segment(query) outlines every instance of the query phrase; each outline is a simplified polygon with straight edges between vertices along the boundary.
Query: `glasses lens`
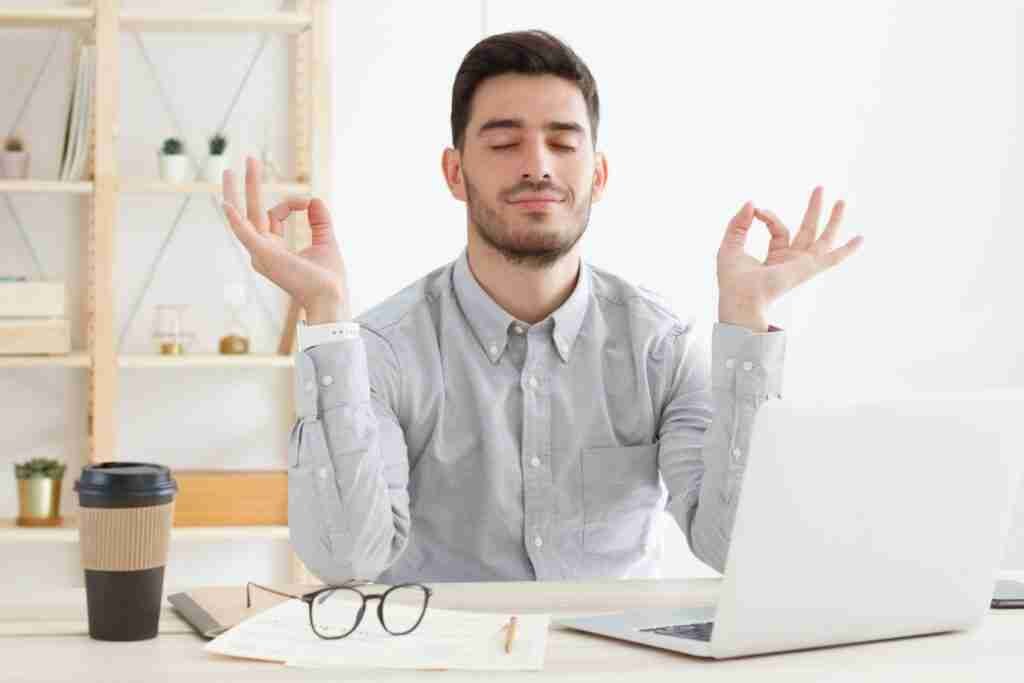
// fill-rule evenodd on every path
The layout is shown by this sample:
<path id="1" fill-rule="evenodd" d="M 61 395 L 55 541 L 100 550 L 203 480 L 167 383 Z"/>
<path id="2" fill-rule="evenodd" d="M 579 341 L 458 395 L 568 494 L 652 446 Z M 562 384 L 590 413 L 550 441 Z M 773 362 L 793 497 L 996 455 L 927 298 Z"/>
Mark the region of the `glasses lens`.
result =
<path id="1" fill-rule="evenodd" d="M 337 638 L 347 635 L 356 627 L 359 611 L 362 606 L 362 596 L 356 591 L 344 588 L 338 588 L 325 591 L 314 598 L 312 608 L 312 621 L 313 627 L 317 634 L 325 638 Z"/>
<path id="2" fill-rule="evenodd" d="M 391 588 L 383 602 L 382 612 L 385 629 L 396 635 L 407 633 L 416 628 L 424 614 L 427 602 L 427 592 L 422 586 L 414 585 L 402 585 Z"/>

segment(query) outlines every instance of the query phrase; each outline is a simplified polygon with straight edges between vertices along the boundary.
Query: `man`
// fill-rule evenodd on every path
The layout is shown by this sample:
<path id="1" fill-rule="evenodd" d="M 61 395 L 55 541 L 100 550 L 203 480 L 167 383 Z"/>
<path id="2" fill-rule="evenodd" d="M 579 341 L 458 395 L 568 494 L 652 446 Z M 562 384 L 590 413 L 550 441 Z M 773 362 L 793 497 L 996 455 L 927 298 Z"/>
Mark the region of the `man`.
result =
<path id="1" fill-rule="evenodd" d="M 363 578 L 391 584 L 406 581 L 542 580 L 651 576 L 657 554 L 656 517 L 666 508 L 680 525 L 696 557 L 722 572 L 757 408 L 768 398 L 780 397 L 785 332 L 765 322 L 766 307 L 783 293 L 850 255 L 862 242 L 858 237 L 833 250 L 844 204 L 837 202 L 821 235 L 817 236 L 822 190 L 816 187 L 795 239 L 775 215 L 746 202 L 729 223 L 718 254 L 719 318 L 712 334 L 711 366 L 691 327 L 646 291 L 582 260 L 580 243 L 592 206 L 605 192 L 609 163 L 596 147 L 600 100 L 588 67 L 565 45 L 546 32 L 534 31 L 491 35 L 468 52 L 454 82 L 451 116 L 453 147 L 443 151 L 442 170 L 453 197 L 467 204 L 467 246 L 457 259 L 431 272 L 351 322 L 347 281 L 330 217 L 321 200 L 292 199 L 262 213 L 256 161 L 246 160 L 247 218 L 239 211 L 231 171 L 224 174 L 225 212 L 257 269 L 305 307 L 308 326 L 300 324 L 295 373 L 299 418 L 290 436 L 289 513 L 292 544 L 306 566 L 328 584 Z M 308 210 L 314 243 L 296 256 L 282 242 L 282 222 L 292 211 Z M 773 236 L 764 264 L 743 252 L 746 234 L 757 217 Z"/>

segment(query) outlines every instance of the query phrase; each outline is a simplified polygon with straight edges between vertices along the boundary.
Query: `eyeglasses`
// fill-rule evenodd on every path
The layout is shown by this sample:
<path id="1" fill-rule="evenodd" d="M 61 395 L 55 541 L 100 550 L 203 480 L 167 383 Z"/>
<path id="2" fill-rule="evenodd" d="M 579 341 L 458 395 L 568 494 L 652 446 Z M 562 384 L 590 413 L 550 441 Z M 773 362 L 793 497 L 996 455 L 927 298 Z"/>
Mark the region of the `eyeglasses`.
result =
<path id="1" fill-rule="evenodd" d="M 299 596 L 248 581 L 246 588 L 247 601 L 246 608 L 252 608 L 252 587 L 282 596 L 301 600 L 308 605 L 310 625 L 315 634 L 322 639 L 339 639 L 350 635 L 360 625 L 369 600 L 378 600 L 377 615 L 384 629 L 392 635 L 406 635 L 416 629 L 422 621 L 433 589 L 419 583 L 406 583 L 394 585 L 383 593 L 365 594 L 357 589 L 355 585 L 370 585 L 371 581 L 354 581 L 339 585 L 326 586 Z"/>

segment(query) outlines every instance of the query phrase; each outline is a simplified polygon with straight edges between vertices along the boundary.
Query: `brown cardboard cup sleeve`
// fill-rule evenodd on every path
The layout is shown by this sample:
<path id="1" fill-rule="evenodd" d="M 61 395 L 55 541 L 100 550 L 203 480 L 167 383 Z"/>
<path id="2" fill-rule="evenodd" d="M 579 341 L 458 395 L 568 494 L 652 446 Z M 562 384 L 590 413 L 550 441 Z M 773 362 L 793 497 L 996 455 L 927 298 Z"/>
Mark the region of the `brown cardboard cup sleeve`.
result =
<path id="1" fill-rule="evenodd" d="M 150 569 L 166 565 L 167 561 L 174 506 L 174 500 L 166 504 L 142 507 L 122 508 L 80 508 L 79 527 L 82 567 L 87 570 L 114 571 L 129 571 Z"/>

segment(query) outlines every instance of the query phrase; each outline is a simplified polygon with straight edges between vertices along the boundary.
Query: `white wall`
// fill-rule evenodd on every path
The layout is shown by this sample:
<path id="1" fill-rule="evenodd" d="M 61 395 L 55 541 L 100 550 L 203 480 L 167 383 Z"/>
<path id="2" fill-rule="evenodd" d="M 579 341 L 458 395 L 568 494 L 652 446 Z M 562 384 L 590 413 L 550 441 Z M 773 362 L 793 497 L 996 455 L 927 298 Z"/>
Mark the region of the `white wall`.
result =
<path id="1" fill-rule="evenodd" d="M 947 6 L 919 3 L 614 3 L 488 0 L 442 3 L 397 1 L 336 3 L 334 106 L 335 192 L 331 204 L 359 312 L 457 254 L 465 239 L 465 207 L 449 196 L 440 172 L 440 153 L 451 140 L 448 120 L 452 80 L 462 56 L 485 33 L 541 26 L 564 38 L 586 59 L 598 81 L 603 106 L 599 145 L 610 160 L 609 194 L 594 210 L 584 247 L 589 260 L 663 292 L 680 312 L 695 313 L 707 332 L 716 312 L 714 258 L 726 221 L 746 198 L 777 212 L 795 231 L 813 185 L 824 184 L 826 203 L 843 196 L 848 206 L 841 241 L 860 232 L 867 238 L 859 255 L 777 302 L 770 319 L 789 332 L 783 396 L 794 402 L 873 396 L 904 390 L 968 390 L 1023 386 L 1015 269 L 1024 215 L 1013 191 L 1024 180 L 1019 77 L 1024 13 L 1011 2 Z M 120 457 L 155 459 L 176 466 L 272 466 L 281 462 L 286 432 L 278 399 L 289 390 L 286 371 L 195 371 L 181 377 L 136 369 L 122 372 Z M 209 203 L 193 201 L 129 338 L 128 350 L 145 350 L 155 302 L 189 301 L 202 348 L 212 349 L 221 330 L 221 287 L 241 271 Z M 259 39 L 255 36 L 153 36 L 144 37 L 196 147 L 218 123 Z M 84 433 L 84 374 L 51 369 L 2 371 L 0 401 L 11 427 L 1 435 L 5 463 L 43 453 L 78 458 Z M 273 123 L 276 157 L 286 163 L 287 56 L 284 38 L 273 37 L 227 130 L 235 161 L 261 146 L 264 123 Z M 173 131 L 130 38 L 124 39 L 120 165 L 123 175 L 155 176 L 155 147 Z M 119 317 L 121 321 L 178 206 L 176 198 L 125 199 L 118 234 Z M 73 282 L 82 282 L 75 200 L 14 196 L 45 264 Z M 31 110 L 32 128 L 25 131 L 43 174 L 54 174 L 68 54 L 59 55 Z M 0 133 L 6 128 L 49 43 L 45 31 L 24 31 L 2 35 L 0 77 L 14 95 L 0 103 Z M 0 270 L 27 273 L 30 263 L 0 205 Z M 667 575 L 706 573 L 684 548 L 678 529 L 668 528 Z M 257 349 L 270 350 L 277 334 L 254 304 L 248 311 Z M 1008 549 L 1006 566 L 1024 567 L 1024 511 Z M 13 478 L 0 477 L 0 516 L 14 515 Z M 224 582 L 246 580 L 257 567 L 243 562 L 224 571 Z M 750 252 L 763 255 L 768 240 L 762 226 L 751 238 Z M 270 285 L 260 288 L 283 318 L 283 302 Z M 275 7 L 276 2 L 235 2 L 246 9 Z M 221 554 L 236 558 L 242 551 L 232 545 Z M 281 572 L 263 561 L 260 572 Z M 210 564 L 226 559 L 211 551 Z"/>

